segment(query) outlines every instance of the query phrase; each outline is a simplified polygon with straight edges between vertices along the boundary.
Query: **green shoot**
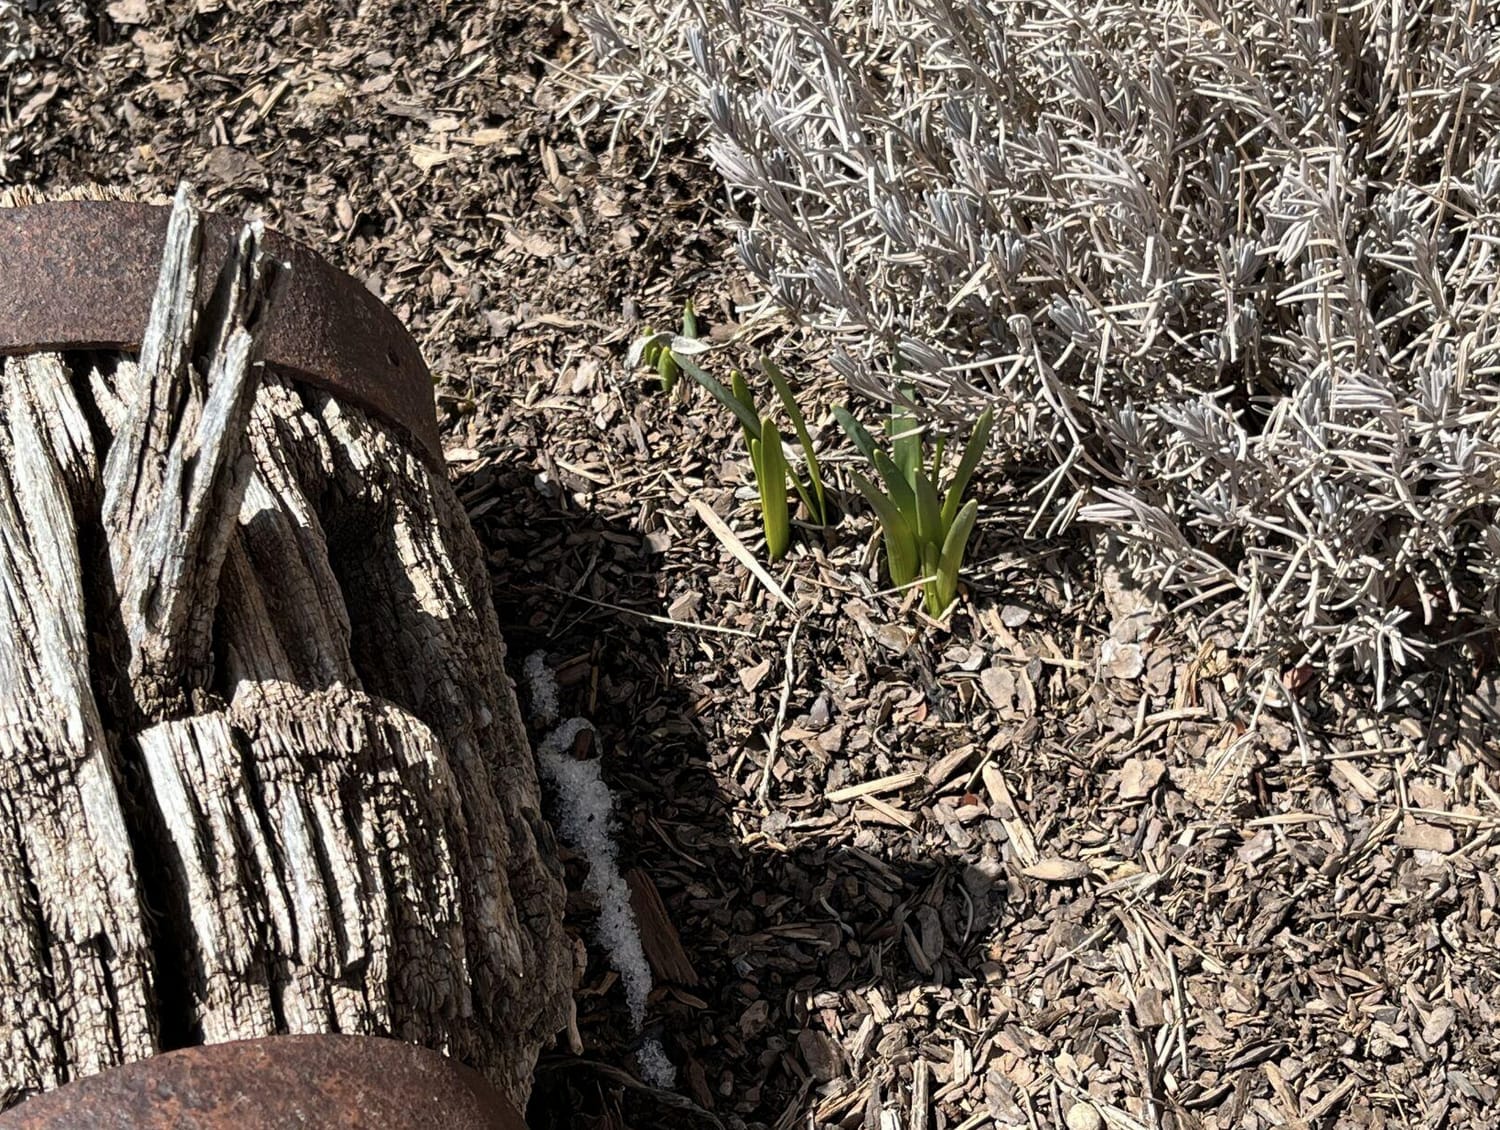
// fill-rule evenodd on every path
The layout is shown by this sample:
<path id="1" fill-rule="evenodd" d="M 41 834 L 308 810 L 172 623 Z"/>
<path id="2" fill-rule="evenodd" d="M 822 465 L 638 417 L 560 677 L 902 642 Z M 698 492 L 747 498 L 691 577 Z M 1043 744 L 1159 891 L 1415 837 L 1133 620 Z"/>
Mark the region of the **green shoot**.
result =
<path id="1" fill-rule="evenodd" d="M 881 491 L 872 483 L 852 470 L 850 474 L 856 487 L 872 506 L 881 522 L 884 535 L 888 571 L 893 584 L 904 587 L 917 579 L 919 572 L 916 537 L 905 515 L 889 496 Z"/>
<path id="2" fill-rule="evenodd" d="M 959 574 L 978 511 L 978 503 L 962 499 L 989 440 L 994 414 L 988 409 L 975 424 L 957 469 L 943 494 L 938 487 L 945 444 L 938 440 L 929 464 L 923 459 L 923 429 L 903 406 L 893 409 L 887 425 L 890 454 L 876 447 L 873 437 L 844 407 L 835 408 L 834 414 L 856 447 L 877 470 L 885 490 L 858 473 L 850 472 L 854 485 L 875 510 L 884 534 L 887 568 L 893 585 L 903 587 L 922 580 L 926 612 L 935 619 L 941 618 L 957 599 Z"/>
<path id="3" fill-rule="evenodd" d="M 670 395 L 673 391 L 681 370 L 678 361 L 671 348 L 661 348 L 658 359 L 657 366 L 662 392 Z M 695 341 L 699 336 L 697 316 L 692 302 L 689 298 L 683 305 L 681 337 Z"/>
<path id="4" fill-rule="evenodd" d="M 758 413 L 756 413 L 753 397 L 741 371 L 737 368 L 731 370 L 731 383 L 730 390 L 733 394 L 735 400 L 749 413 L 759 419 Z M 758 438 L 758 433 L 752 436 L 752 430 L 744 427 L 742 421 L 742 429 L 745 435 L 747 446 L 753 438 Z"/>
<path id="5" fill-rule="evenodd" d="M 691 300 L 684 304 L 680 336 L 646 330 L 646 334 L 631 345 L 630 364 L 642 364 L 658 372 L 664 392 L 671 392 L 679 375 L 685 373 L 735 416 L 743 432 L 757 486 L 768 555 L 772 563 L 784 557 L 790 544 L 788 480 L 798 496 L 808 523 L 820 526 L 828 524 L 829 511 L 827 497 L 809 426 L 785 375 L 773 361 L 762 355 L 759 365 L 772 385 L 790 421 L 807 472 L 788 464 L 786 439 L 769 415 L 762 413 L 742 371 L 731 369 L 729 388 L 703 369 L 695 358 L 713 348 L 707 342 L 698 343 L 700 326 Z M 868 451 L 874 452 L 873 440 L 869 440 Z"/>
<path id="6" fill-rule="evenodd" d="M 680 370 L 672 351 L 668 348 L 662 348 L 659 353 L 656 367 L 663 393 L 670 394 L 674 389 Z"/>
<path id="7" fill-rule="evenodd" d="M 748 389 L 744 387 L 743 377 L 737 370 L 733 371 L 731 380 L 744 395 L 743 399 L 725 387 L 688 357 L 681 357 L 680 363 L 684 371 L 734 414 L 740 423 L 748 441 L 761 439 L 761 418 L 755 410 Z"/>
<path id="8" fill-rule="evenodd" d="M 772 383 L 794 427 L 807 467 L 808 484 L 805 488 L 800 476 L 793 476 L 793 483 L 813 524 L 826 526 L 828 518 L 827 506 L 820 465 L 815 454 L 812 439 L 804 416 L 787 381 L 777 365 L 768 357 L 761 355 L 760 366 Z"/>
<path id="9" fill-rule="evenodd" d="M 922 462 L 923 429 L 902 406 L 893 409 L 887 425 L 887 432 L 891 442 L 891 453 L 894 462 L 908 482 L 914 484 L 914 477 Z"/>
<path id="10" fill-rule="evenodd" d="M 761 367 L 769 377 L 791 421 L 807 468 L 807 482 L 788 465 L 783 435 L 768 415 L 761 414 L 742 371 L 732 369 L 728 388 L 698 365 L 690 356 L 676 357 L 679 367 L 736 417 L 744 435 L 758 490 L 768 556 L 772 563 L 781 559 L 789 549 L 790 531 L 787 485 L 789 479 L 810 521 L 820 526 L 827 523 L 826 495 L 807 423 L 783 374 L 768 358 L 761 358 Z"/>
<path id="11" fill-rule="evenodd" d="M 789 549 L 790 527 L 786 482 L 788 471 L 780 434 L 774 422 L 767 416 L 761 419 L 761 438 L 750 442 L 751 457 L 760 493 L 763 527 L 766 539 L 768 559 L 774 562 L 780 560 Z"/>
<path id="12" fill-rule="evenodd" d="M 648 326 L 643 336 L 631 346 L 630 365 L 643 364 L 657 373 L 662 392 L 670 395 L 674 390 L 681 372 L 680 359 L 671 348 L 671 334 L 658 333 Z M 692 302 L 688 299 L 683 307 L 681 339 L 696 340 L 700 337 L 698 319 Z"/>

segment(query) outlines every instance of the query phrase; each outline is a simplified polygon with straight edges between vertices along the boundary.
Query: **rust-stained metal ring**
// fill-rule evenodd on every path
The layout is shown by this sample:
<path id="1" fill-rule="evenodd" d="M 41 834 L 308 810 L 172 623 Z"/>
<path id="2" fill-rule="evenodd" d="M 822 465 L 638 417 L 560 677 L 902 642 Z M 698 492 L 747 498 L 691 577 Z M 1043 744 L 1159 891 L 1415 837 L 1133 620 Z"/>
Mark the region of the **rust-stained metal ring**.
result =
<path id="1" fill-rule="evenodd" d="M 394 1040 L 352 1036 L 304 1035 L 271 1037 L 183 1049 L 112 1069 L 35 1097 L 0 1115 L 0 1130 L 269 1130 L 297 1127 L 336 1127 L 342 1130 L 525 1130 L 524 1120 L 479 1074 L 433 1051 Z"/>
<path id="2" fill-rule="evenodd" d="M 58 201 L 0 210 L 0 354 L 91 349 L 139 350 L 157 280 L 170 208 L 120 201 Z M 265 247 L 291 267 L 284 289 L 272 309 L 263 345 L 263 360 L 294 378 L 327 391 L 404 428 L 441 466 L 441 452 L 430 375 L 416 344 L 399 320 L 366 288 L 308 248 L 282 235 L 266 232 Z M 204 213 L 200 301 L 206 301 L 243 221 Z"/>

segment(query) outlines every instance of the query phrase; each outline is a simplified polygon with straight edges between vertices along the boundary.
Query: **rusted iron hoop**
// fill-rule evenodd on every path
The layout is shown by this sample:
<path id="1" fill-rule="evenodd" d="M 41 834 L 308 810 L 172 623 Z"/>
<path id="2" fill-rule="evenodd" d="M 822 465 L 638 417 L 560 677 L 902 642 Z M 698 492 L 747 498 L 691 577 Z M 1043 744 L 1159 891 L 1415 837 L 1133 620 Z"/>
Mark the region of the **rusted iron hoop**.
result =
<path id="1" fill-rule="evenodd" d="M 163 249 L 170 208 L 132 202 L 106 201 L 57 201 L 0 210 L 0 354 L 98 349 L 138 352 L 145 330 Z M 267 231 L 265 244 L 270 253 L 291 265 L 285 287 L 271 311 L 263 348 L 264 362 L 296 379 L 327 391 L 404 428 L 427 455 L 442 463 L 430 373 L 415 342 L 398 319 L 365 287 L 308 248 L 284 236 Z M 205 212 L 199 300 L 206 303 L 218 273 L 244 222 Z"/>
<path id="2" fill-rule="evenodd" d="M 352 1036 L 304 1035 L 271 1037 L 183 1049 L 112 1069 L 30 1099 L 0 1116 L 0 1130 L 282 1130 L 289 1127 L 334 1127 L 350 1130 L 526 1130 L 523 1119 L 480 1075 L 433 1051 L 394 1040 Z"/>

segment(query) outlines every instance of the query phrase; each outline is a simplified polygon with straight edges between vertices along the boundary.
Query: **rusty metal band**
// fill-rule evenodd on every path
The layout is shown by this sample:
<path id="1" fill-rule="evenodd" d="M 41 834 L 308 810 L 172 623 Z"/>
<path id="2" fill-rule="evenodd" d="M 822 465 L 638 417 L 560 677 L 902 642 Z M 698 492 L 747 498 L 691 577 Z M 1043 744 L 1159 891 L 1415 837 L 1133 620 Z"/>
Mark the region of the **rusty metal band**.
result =
<path id="1" fill-rule="evenodd" d="M 30 1099 L 0 1115 L 0 1130 L 282 1130 L 289 1127 L 321 1127 L 366 1130 L 526 1130 L 522 1117 L 478 1074 L 433 1051 L 392 1040 L 352 1036 L 308 1035 L 271 1037 L 183 1049 L 99 1073 Z"/>
<path id="2" fill-rule="evenodd" d="M 68 200 L 0 210 L 0 354 L 101 349 L 135 352 L 140 349 L 159 272 L 170 208 L 130 202 Z M 266 232 L 266 250 L 291 266 L 285 286 L 273 307 L 262 346 L 262 360 L 292 378 L 328 392 L 405 429 L 427 455 L 442 461 L 430 374 L 416 344 L 399 320 L 365 287 L 308 248 L 282 235 Z M 205 302 L 243 222 L 224 216 L 204 213 L 198 300 Z"/>

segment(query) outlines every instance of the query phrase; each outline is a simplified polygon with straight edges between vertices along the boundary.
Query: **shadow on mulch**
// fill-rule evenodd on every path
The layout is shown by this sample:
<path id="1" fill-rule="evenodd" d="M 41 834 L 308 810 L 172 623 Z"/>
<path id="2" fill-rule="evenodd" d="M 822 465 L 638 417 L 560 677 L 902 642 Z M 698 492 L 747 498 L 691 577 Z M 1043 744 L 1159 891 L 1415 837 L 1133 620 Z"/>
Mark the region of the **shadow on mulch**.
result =
<path id="1" fill-rule="evenodd" d="M 587 964 L 575 992 L 584 1058 L 561 1047 L 542 1061 L 528 1118 L 534 1128 L 745 1125 L 728 1112 L 754 1110 L 751 1124 L 800 1124 L 819 1101 L 815 1087 L 844 1073 L 834 1010 L 850 990 L 871 994 L 874 1017 L 907 990 L 985 976 L 985 940 L 1005 906 L 1006 886 L 997 875 L 949 858 L 892 858 L 848 844 L 785 844 L 796 801 L 762 818 L 752 797 L 729 797 L 718 781 L 736 776 L 713 766 L 702 714 L 714 699 L 712 689 L 676 674 L 690 669 L 673 648 L 717 649 L 721 636 L 667 623 L 660 564 L 637 531 L 573 507 L 563 487 L 537 482 L 532 471 L 489 468 L 459 478 L 457 485 L 489 554 L 494 596 L 517 682 L 526 656 L 543 649 L 560 682 L 561 716 L 583 715 L 596 727 L 595 749 L 615 796 L 621 871 L 643 874 L 660 896 L 666 917 L 642 923 L 656 982 L 647 1034 L 661 1039 L 678 1070 L 677 1090 L 703 1110 L 674 1108 L 669 1097 L 637 1086 L 613 1064 L 631 1063 L 639 1039 L 630 1031 L 617 979 L 592 934 L 596 908 L 581 892 L 585 863 L 568 857 L 570 930 L 588 944 Z M 741 751 L 747 774 L 767 756 L 763 745 Z M 726 665 L 722 676 L 738 690 L 735 670 Z M 945 937 L 970 940 L 957 953 Z"/>

